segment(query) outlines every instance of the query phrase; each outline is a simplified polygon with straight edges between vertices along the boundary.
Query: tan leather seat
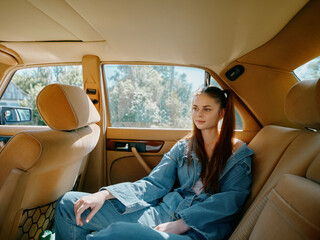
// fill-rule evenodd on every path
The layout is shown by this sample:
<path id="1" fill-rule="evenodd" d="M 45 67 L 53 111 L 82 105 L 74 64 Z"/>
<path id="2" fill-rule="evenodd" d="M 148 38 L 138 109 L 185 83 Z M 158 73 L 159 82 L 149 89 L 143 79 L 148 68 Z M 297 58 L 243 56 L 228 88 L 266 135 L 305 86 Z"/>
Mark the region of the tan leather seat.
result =
<path id="1" fill-rule="evenodd" d="M 34 130 L 22 131 L 12 137 L 0 153 L 0 239 L 36 239 L 40 232 L 44 230 L 50 224 L 54 214 L 55 201 L 63 194 L 72 189 L 79 175 L 84 169 L 88 155 L 94 148 L 97 143 L 100 133 L 99 125 L 94 124 L 100 121 L 100 116 L 92 103 L 84 91 L 77 87 L 57 84 L 53 84 L 44 88 L 37 97 L 37 109 L 49 128 L 42 130 Z"/>
<path id="2" fill-rule="evenodd" d="M 285 111 L 289 120 L 311 130 L 294 129 L 277 126 L 265 126 L 254 138 L 249 145 L 255 153 L 253 160 L 253 178 L 252 193 L 247 202 L 245 214 L 231 237 L 231 239 L 306 239 L 320 239 L 320 121 L 320 80 L 316 81 L 301 81 L 291 88 L 286 98 Z"/>

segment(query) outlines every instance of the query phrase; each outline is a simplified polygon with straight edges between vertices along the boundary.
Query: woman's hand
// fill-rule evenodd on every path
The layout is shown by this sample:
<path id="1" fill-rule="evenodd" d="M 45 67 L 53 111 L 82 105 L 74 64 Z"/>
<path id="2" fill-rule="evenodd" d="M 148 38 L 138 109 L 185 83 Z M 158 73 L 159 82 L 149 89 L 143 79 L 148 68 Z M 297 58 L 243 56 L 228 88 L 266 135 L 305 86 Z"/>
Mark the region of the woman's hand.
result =
<path id="1" fill-rule="evenodd" d="M 114 197 L 109 191 L 105 190 L 96 193 L 85 196 L 79 199 L 74 205 L 74 210 L 76 218 L 76 222 L 78 226 L 79 225 L 83 226 L 83 221 L 81 217 L 81 215 L 86 209 L 90 208 L 91 210 L 86 219 L 87 224 L 88 223 L 98 211 L 101 208 L 105 201 Z"/>
<path id="2" fill-rule="evenodd" d="M 190 227 L 186 225 L 182 219 L 179 219 L 179 220 L 171 222 L 167 222 L 167 223 L 160 224 L 153 229 L 164 232 L 176 234 L 180 235 L 183 234 L 191 229 Z"/>

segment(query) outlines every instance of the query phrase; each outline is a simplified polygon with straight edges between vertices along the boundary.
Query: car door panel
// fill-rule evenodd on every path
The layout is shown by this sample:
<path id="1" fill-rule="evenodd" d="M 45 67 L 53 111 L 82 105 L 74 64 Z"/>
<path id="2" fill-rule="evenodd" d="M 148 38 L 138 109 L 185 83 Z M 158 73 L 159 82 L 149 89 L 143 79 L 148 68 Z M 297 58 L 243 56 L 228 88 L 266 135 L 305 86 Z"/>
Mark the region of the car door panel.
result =
<path id="1" fill-rule="evenodd" d="M 107 151 L 107 168 L 108 184 L 117 184 L 115 183 L 130 181 L 130 182 L 138 180 L 148 175 L 147 171 L 143 167 L 136 158 L 130 147 L 138 144 L 155 145 L 162 145 L 158 151 L 139 151 L 139 153 L 147 165 L 152 169 L 160 162 L 164 154 L 169 151 L 178 140 L 186 136 L 191 130 L 165 129 L 148 129 L 108 128 L 107 131 L 106 147 Z M 236 137 L 247 143 L 254 137 L 257 132 L 236 131 L 235 137 Z M 116 149 L 118 145 L 120 149 Z"/>
<path id="2" fill-rule="evenodd" d="M 147 173 L 136 158 L 131 150 L 116 149 L 115 145 L 121 143 L 124 147 L 127 143 L 129 147 L 139 143 L 146 144 L 146 150 L 139 153 L 148 166 L 152 169 L 159 163 L 163 155 L 170 150 L 177 141 L 187 135 L 191 131 L 187 130 L 175 130 L 153 129 L 141 129 L 107 128 L 107 165 L 108 183 L 113 184 L 126 181 L 135 181 L 147 175 Z"/>

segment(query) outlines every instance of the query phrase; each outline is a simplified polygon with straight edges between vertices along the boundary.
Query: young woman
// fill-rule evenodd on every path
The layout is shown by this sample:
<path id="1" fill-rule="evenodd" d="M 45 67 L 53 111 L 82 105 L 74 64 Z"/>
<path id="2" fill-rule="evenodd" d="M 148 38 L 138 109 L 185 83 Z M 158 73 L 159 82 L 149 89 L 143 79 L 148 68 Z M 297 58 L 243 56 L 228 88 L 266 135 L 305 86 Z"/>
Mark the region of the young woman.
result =
<path id="1" fill-rule="evenodd" d="M 233 138 L 235 120 L 233 102 L 229 91 L 223 91 L 216 87 L 211 86 L 202 88 L 195 93 L 193 100 L 193 116 L 194 129 L 190 136 L 178 142 L 163 158 L 148 176 L 139 181 L 132 183 L 126 182 L 102 188 L 99 192 L 92 194 L 69 192 L 62 197 L 56 207 L 56 239 L 98 239 L 141 240 L 150 239 L 155 240 L 222 239 L 226 237 L 232 232 L 235 219 L 250 192 L 251 178 L 251 156 L 253 152 L 242 142 Z M 176 178 L 178 178 L 180 185 L 172 191 Z M 223 118 L 220 132 L 217 125 Z"/>

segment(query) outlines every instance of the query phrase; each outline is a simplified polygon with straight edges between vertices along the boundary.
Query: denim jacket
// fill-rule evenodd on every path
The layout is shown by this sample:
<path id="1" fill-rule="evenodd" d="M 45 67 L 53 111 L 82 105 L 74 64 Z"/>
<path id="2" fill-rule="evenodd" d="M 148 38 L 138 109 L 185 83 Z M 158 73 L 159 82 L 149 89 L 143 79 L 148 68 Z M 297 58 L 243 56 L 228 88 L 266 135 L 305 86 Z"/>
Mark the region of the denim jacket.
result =
<path id="1" fill-rule="evenodd" d="M 113 185 L 102 188 L 108 190 L 112 194 L 125 206 L 124 214 L 142 209 L 157 204 L 162 204 L 163 208 L 175 219 L 182 219 L 192 230 L 187 233 L 190 237 L 197 239 L 222 239 L 229 235 L 233 229 L 234 222 L 246 199 L 250 192 L 250 188 L 252 180 L 251 167 L 251 156 L 254 152 L 244 144 L 228 159 L 224 170 L 219 179 L 220 183 L 220 192 L 213 194 L 208 194 L 203 191 L 198 195 L 193 192 L 192 187 L 199 178 L 201 170 L 201 165 L 197 157 L 193 151 L 191 154 L 191 165 L 187 165 L 187 150 L 188 140 L 181 140 L 167 153 L 163 157 L 161 161 L 148 176 L 138 181 L 132 183 L 126 182 Z M 177 176 L 181 186 L 171 191 L 176 179 Z"/>

